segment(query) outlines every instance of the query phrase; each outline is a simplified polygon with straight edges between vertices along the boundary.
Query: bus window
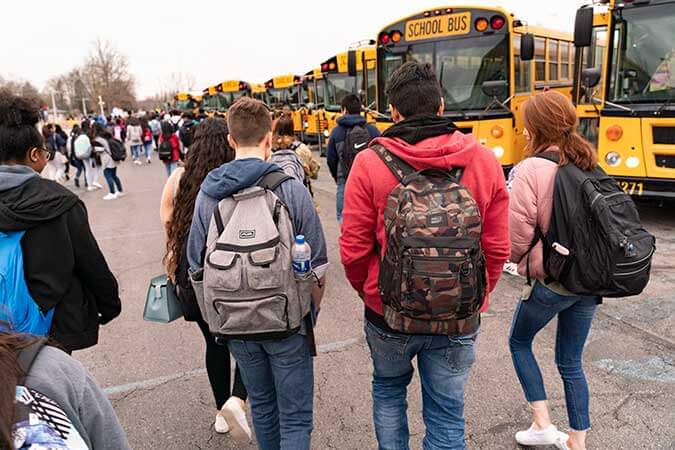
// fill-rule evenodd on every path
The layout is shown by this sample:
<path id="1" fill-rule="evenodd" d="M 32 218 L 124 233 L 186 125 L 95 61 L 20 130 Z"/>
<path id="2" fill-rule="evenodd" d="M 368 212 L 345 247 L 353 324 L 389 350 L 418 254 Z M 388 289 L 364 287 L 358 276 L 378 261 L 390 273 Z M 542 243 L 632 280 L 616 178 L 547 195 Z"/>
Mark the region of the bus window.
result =
<path id="1" fill-rule="evenodd" d="M 535 65 L 536 81 L 546 81 L 546 73 L 545 69 L 546 65 L 546 42 L 544 38 L 535 38 Z"/>
<path id="2" fill-rule="evenodd" d="M 560 41 L 560 57 L 561 63 L 560 67 L 561 77 L 559 78 L 566 80 L 570 78 L 569 70 L 570 68 L 569 59 L 570 53 L 569 49 L 570 49 L 570 42 Z"/>
<path id="3" fill-rule="evenodd" d="M 549 38 L 548 43 L 548 55 L 549 69 L 548 80 L 555 81 L 559 79 L 558 68 L 558 40 Z"/>
<path id="4" fill-rule="evenodd" d="M 515 88 L 516 93 L 525 93 L 531 91 L 531 61 L 522 61 L 520 57 L 520 37 L 518 34 L 513 40 L 514 44 Z"/>

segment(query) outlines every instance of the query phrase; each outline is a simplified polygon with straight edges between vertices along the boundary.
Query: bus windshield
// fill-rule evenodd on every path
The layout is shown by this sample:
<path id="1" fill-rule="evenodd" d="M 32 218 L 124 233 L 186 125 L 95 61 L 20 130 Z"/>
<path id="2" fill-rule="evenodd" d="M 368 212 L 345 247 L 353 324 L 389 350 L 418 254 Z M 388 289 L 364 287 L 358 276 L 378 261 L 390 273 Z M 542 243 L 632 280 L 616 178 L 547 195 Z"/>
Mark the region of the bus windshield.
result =
<path id="1" fill-rule="evenodd" d="M 386 49 L 379 49 L 378 75 L 379 86 L 385 86 L 388 78 L 394 70 L 406 62 L 413 61 L 432 64 L 440 81 L 445 103 L 445 112 L 460 112 L 470 110 L 484 110 L 493 100 L 482 92 L 481 86 L 484 81 L 508 80 L 508 35 L 488 35 L 449 39 L 410 45 L 405 49 L 398 48 L 393 51 Z M 379 89 L 379 105 L 381 112 L 388 112 L 389 108 L 383 89 Z M 505 101 L 509 93 L 507 88 L 499 101 Z"/>
<path id="2" fill-rule="evenodd" d="M 628 8 L 619 11 L 615 21 L 612 51 L 612 63 L 610 75 L 609 98 L 614 103 L 657 103 L 670 100 L 675 96 L 675 34 L 675 2 L 642 7 Z"/>
<path id="3" fill-rule="evenodd" d="M 175 109 L 182 111 L 189 111 L 195 108 L 196 107 L 196 103 L 194 100 L 190 99 L 188 100 L 177 100 L 174 105 Z"/>
<path id="4" fill-rule="evenodd" d="M 329 74 L 325 77 L 326 83 L 326 97 L 325 106 L 327 110 L 334 111 L 339 111 L 341 108 L 341 102 L 347 95 L 355 93 L 356 89 L 356 78 L 347 74 Z"/>
<path id="5" fill-rule="evenodd" d="M 272 88 L 267 90 L 270 106 L 282 106 L 288 104 L 293 104 L 297 105 L 298 103 L 300 92 L 300 86 L 292 86 L 294 87 L 282 88 Z"/>

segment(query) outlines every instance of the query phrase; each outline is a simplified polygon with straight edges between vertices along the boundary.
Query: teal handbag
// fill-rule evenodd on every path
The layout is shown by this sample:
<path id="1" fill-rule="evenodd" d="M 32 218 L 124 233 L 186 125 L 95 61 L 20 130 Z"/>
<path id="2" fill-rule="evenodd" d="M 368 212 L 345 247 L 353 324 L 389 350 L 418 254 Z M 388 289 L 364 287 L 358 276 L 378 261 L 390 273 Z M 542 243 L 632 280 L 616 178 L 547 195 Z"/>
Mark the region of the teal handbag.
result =
<path id="1" fill-rule="evenodd" d="M 181 305 L 177 297 L 173 283 L 169 280 L 167 275 L 161 275 L 151 279 L 147 294 L 143 317 L 144 320 L 156 322 L 167 323 L 171 322 L 183 316 Z"/>

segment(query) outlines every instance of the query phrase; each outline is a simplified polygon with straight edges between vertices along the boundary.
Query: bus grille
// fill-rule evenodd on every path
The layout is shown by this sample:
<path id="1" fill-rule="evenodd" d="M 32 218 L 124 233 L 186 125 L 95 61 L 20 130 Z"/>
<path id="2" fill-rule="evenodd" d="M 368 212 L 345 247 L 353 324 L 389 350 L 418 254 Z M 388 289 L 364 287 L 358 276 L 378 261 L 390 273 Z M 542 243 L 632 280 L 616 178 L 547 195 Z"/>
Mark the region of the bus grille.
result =
<path id="1" fill-rule="evenodd" d="M 659 126 L 661 127 L 653 127 L 653 144 L 675 145 L 675 127 Z"/>
<path id="2" fill-rule="evenodd" d="M 656 156 L 655 154 L 656 164 L 657 166 L 662 168 L 675 169 L 675 155 L 661 155 L 657 154 Z"/>

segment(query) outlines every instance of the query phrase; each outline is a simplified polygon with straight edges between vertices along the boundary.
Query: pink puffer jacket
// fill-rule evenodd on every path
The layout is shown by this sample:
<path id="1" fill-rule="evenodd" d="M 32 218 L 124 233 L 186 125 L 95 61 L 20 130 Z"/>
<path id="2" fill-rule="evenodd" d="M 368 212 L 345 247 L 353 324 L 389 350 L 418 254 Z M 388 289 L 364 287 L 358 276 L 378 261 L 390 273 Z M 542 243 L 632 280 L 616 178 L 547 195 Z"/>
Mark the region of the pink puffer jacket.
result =
<path id="1" fill-rule="evenodd" d="M 511 261 L 518 264 L 518 271 L 521 275 L 526 276 L 527 253 L 533 238 L 536 225 L 538 224 L 543 233 L 547 232 L 550 226 L 553 203 L 554 182 L 558 167 L 555 163 L 541 158 L 532 157 L 523 161 L 515 168 L 516 172 L 513 180 L 510 194 L 509 217 L 511 240 Z M 540 241 L 532 251 L 530 257 L 530 275 L 534 278 L 545 278 L 542 244 Z M 558 147 L 551 147 L 546 151 L 558 151 Z"/>

